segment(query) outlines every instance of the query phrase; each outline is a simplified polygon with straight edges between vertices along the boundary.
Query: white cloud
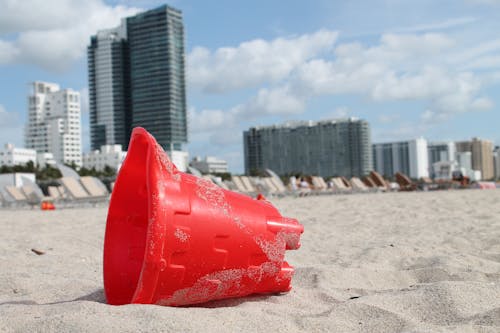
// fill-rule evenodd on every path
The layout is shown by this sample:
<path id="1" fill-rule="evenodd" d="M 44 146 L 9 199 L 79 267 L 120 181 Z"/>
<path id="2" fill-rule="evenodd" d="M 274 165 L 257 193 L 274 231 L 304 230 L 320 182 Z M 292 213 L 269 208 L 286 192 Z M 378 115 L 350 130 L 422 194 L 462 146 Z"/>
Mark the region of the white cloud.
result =
<path id="1" fill-rule="evenodd" d="M 200 133 L 213 130 L 220 130 L 225 128 L 230 127 L 235 125 L 234 117 L 234 113 L 230 111 L 214 110 L 209 110 L 205 109 L 198 112 L 193 107 L 188 110 L 189 124 L 189 130 L 193 133 Z"/>
<path id="2" fill-rule="evenodd" d="M 366 97 L 376 102 L 403 100 L 421 101 L 427 108 L 420 117 L 426 122 L 443 120 L 457 113 L 490 109 L 493 105 L 492 101 L 481 95 L 482 79 L 472 72 L 457 70 L 443 59 L 449 54 L 455 54 L 455 41 L 445 34 L 429 33 L 425 34 L 386 34 L 381 36 L 379 43 L 368 47 L 358 43 L 346 43 L 337 46 L 332 54 L 317 54 L 308 59 L 304 56 L 300 62 L 294 56 L 289 61 L 284 53 L 279 56 L 288 65 L 287 69 L 278 73 L 268 71 L 268 67 L 274 60 L 264 61 L 257 65 L 241 71 L 234 70 L 240 48 L 229 48 L 225 50 L 229 55 L 219 58 L 216 66 L 205 65 L 201 81 L 225 91 L 227 82 L 241 78 L 241 86 L 252 84 L 260 80 L 262 84 L 270 84 L 270 87 L 261 88 L 247 102 L 226 110 L 204 110 L 198 113 L 194 128 L 206 132 L 214 131 L 222 139 L 224 126 L 236 126 L 241 121 L 269 116 L 299 114 L 305 111 L 309 101 L 319 96 L 354 94 Z M 199 59 L 213 59 L 221 50 L 211 53 L 207 50 L 199 49 Z M 220 68 L 228 68 L 233 69 L 222 75 Z M 386 123 L 396 117 L 386 118 L 379 120 Z M 489 49 L 493 45 L 486 45 L 481 48 Z M 273 42 L 261 42 L 265 46 Z M 261 73 L 252 77 L 252 72 Z M 338 116 L 343 114 L 340 109 Z"/>
<path id="3" fill-rule="evenodd" d="M 59 0 L 47 2 L 38 0 L 20 1 L 11 1 L 7 0 L 0 12 L 0 33 L 8 33 L 13 34 L 14 38 L 0 40 L 0 64 L 21 63 L 33 64 L 52 71 L 62 71 L 68 68 L 74 61 L 83 57 L 91 35 L 95 34 L 97 30 L 118 26 L 121 18 L 137 13 L 139 9 L 120 6 L 111 7 L 98 0 L 81 1 Z"/>
<path id="4" fill-rule="evenodd" d="M 270 41 L 258 39 L 242 43 L 236 47 L 226 47 L 220 48 L 213 52 L 203 47 L 195 47 L 188 56 L 188 79 L 192 87 L 200 89 L 206 92 L 224 92 L 251 87 L 268 82 L 276 82 L 285 78 L 299 65 L 323 52 L 330 50 L 337 39 L 337 32 L 325 30 L 321 30 L 313 34 L 307 34 L 292 38 L 280 38 Z"/>
<path id="5" fill-rule="evenodd" d="M 416 67 L 423 62 L 425 63 L 441 61 L 441 57 L 444 51 L 451 49 L 455 44 L 454 40 L 443 34 L 433 33 L 428 33 L 424 34 L 383 34 L 380 40 L 380 44 L 372 47 L 364 47 L 358 43 L 348 43 L 339 45 L 335 50 L 335 54 L 337 58 L 336 65 L 351 68 L 364 64 L 373 62 L 393 67 L 397 66 L 402 69 L 408 69 Z"/>
<path id="6" fill-rule="evenodd" d="M 476 93 L 480 87 L 480 81 L 471 73 L 451 73 L 441 68 L 431 67 L 426 67 L 416 74 L 406 75 L 398 75 L 392 72 L 385 76 L 374 85 L 372 92 L 372 97 L 376 100 L 391 100 L 414 99 L 433 99 L 452 94 L 469 95 Z"/>
<path id="7" fill-rule="evenodd" d="M 254 119 L 261 116 L 270 115 L 278 115 L 297 114 L 303 112 L 305 109 L 305 100 L 297 95 L 293 94 L 287 86 L 281 86 L 271 89 L 263 88 L 258 91 L 257 95 L 246 103 L 235 108 L 233 112 L 243 119 Z"/>
<path id="8" fill-rule="evenodd" d="M 343 106 L 335 109 L 336 110 L 332 113 L 332 117 L 330 118 L 344 118 L 348 117 L 351 112 L 351 110 L 347 107 Z"/>
<path id="9" fill-rule="evenodd" d="M 500 54 L 496 54 L 496 55 L 480 57 L 468 63 L 465 67 L 465 69 L 473 70 L 476 69 L 485 69 L 500 68 Z"/>
<path id="10" fill-rule="evenodd" d="M 477 22 L 477 18 L 473 17 L 460 17 L 458 18 L 452 18 L 437 22 L 430 23 L 417 25 L 410 27 L 391 29 L 392 32 L 417 32 L 430 31 L 443 30 L 457 27 Z"/>
<path id="11" fill-rule="evenodd" d="M 490 57 L 500 56 L 500 39 L 494 39 L 492 40 L 485 41 L 476 45 L 468 45 L 464 51 L 459 52 L 455 54 L 450 55 L 448 62 L 453 66 L 458 66 L 465 69 L 484 68 L 488 67 L 488 64 L 485 63 L 485 59 L 492 58 Z"/>
<path id="12" fill-rule="evenodd" d="M 233 129 L 238 127 L 238 123 L 251 119 L 256 119 L 264 116 L 297 114 L 305 111 L 305 100 L 293 95 L 287 87 L 278 87 L 274 89 L 262 89 L 258 91 L 257 95 L 247 101 L 246 103 L 240 104 L 227 110 L 211 109 L 205 109 L 198 111 L 193 107 L 188 110 L 190 132 L 195 133 L 216 132 L 216 137 L 220 138 L 217 142 L 221 142 L 228 129 Z"/>
<path id="13" fill-rule="evenodd" d="M 294 91 L 310 93 L 307 98 L 322 95 L 349 94 L 357 94 L 369 97 L 374 101 L 415 100 L 424 101 L 433 113 L 451 115 L 455 113 L 488 109 L 492 106 L 492 102 L 479 96 L 482 85 L 481 79 L 472 72 L 461 72 L 447 66 L 440 60 L 445 54 L 453 52 L 454 41 L 445 35 L 439 34 L 409 35 L 382 35 L 379 46 L 365 47 L 358 43 L 341 44 L 335 50 L 334 60 L 314 59 L 298 67 L 291 85 Z"/>
<path id="14" fill-rule="evenodd" d="M 19 50 L 10 42 L 2 41 L 0 38 L 0 65 L 3 64 L 12 62 L 15 59 L 19 52 Z"/>
<path id="15" fill-rule="evenodd" d="M 1 2 L 2 10 L 0 13 L 0 33 L 13 33 L 21 31 L 40 30 L 49 30 L 59 28 L 70 28 L 74 22 L 80 21 L 82 16 L 87 16 L 91 14 L 99 4 L 95 1 L 78 1 L 56 0 L 47 1 L 41 0 L 18 1 L 14 0 L 5 0 Z"/>

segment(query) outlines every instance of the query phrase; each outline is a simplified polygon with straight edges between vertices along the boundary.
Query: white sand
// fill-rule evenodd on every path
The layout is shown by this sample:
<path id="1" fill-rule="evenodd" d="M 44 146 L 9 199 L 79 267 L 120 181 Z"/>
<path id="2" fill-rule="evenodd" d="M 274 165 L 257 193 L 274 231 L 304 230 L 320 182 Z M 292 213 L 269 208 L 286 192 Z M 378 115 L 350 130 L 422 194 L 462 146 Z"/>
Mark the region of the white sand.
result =
<path id="1" fill-rule="evenodd" d="M 282 295 L 260 296 L 214 302 L 204 307 L 173 308 L 150 305 L 108 306 L 105 302 L 102 283 L 102 250 L 106 208 L 70 209 L 52 212 L 32 211 L 0 211 L 0 332 L 34 332 L 39 331 L 142 332 L 230 332 L 239 331 L 262 332 L 357 332 L 429 332 L 500 332 L 500 190 L 470 190 L 427 193 L 404 193 L 328 196 L 278 199 L 272 200 L 285 216 L 296 217 L 305 227 L 301 250 L 287 252 L 287 259 L 296 269 L 292 292 Z M 45 251 L 45 255 L 36 255 L 31 248 Z"/>

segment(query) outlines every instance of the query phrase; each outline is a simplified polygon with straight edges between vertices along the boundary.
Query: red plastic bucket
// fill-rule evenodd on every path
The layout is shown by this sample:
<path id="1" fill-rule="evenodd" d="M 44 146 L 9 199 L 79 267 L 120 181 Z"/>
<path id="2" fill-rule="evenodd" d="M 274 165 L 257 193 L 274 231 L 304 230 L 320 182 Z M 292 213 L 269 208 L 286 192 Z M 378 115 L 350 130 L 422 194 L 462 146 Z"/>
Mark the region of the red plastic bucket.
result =
<path id="1" fill-rule="evenodd" d="M 255 293 L 285 292 L 290 290 L 293 268 L 284 261 L 285 249 L 299 249 L 299 242 L 303 227 L 294 219 L 282 217 L 276 208 L 265 200 L 259 200 L 220 188 L 208 180 L 202 179 L 178 171 L 152 136 L 142 128 L 134 128 L 127 156 L 121 168 L 114 187 L 108 213 L 104 246 L 104 289 L 109 304 L 146 303 L 175 306 L 199 303 L 211 300 L 249 295 Z"/>

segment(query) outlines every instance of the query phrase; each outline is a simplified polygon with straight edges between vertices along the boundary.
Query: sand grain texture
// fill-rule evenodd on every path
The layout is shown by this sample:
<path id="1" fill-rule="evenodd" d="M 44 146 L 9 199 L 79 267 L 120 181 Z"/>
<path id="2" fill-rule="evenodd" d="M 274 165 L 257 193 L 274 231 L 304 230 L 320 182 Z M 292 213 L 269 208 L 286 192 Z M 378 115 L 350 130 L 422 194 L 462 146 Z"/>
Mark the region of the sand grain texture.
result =
<path id="1" fill-rule="evenodd" d="M 272 200 L 285 216 L 296 217 L 305 227 L 301 250 L 287 252 L 287 259 L 296 269 L 292 292 L 284 295 L 257 296 L 213 302 L 200 307 L 173 308 L 150 305 L 108 306 L 105 302 L 102 284 L 102 250 L 106 208 L 74 209 L 50 211 L 0 211 L 0 332 L 84 331 L 89 332 L 231 332 L 235 331 L 270 332 L 500 332 L 500 191 L 469 190 L 429 193 L 401 193 L 329 196 L 277 199 Z M 31 249 L 45 252 L 38 256 Z"/>

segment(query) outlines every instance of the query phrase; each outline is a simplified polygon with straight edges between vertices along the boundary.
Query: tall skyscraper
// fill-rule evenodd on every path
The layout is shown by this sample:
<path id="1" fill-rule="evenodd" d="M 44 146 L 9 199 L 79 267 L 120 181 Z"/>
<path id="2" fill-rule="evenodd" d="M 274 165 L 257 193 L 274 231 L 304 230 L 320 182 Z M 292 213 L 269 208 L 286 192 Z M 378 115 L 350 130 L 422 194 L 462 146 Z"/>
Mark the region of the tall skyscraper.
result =
<path id="1" fill-rule="evenodd" d="M 472 169 L 481 171 L 481 178 L 487 180 L 494 178 L 493 151 L 493 145 L 492 141 L 479 139 L 480 138 L 474 138 L 470 141 L 466 141 L 456 142 L 457 152 L 471 152 L 472 156 Z"/>
<path id="2" fill-rule="evenodd" d="M 100 31 L 96 35 L 91 37 L 91 43 L 88 49 L 89 100 L 90 130 L 90 138 L 91 150 L 96 150 L 109 143 L 116 143 L 127 147 L 129 139 L 131 110 L 130 108 L 129 73 L 126 38 L 126 28 L 124 24 L 117 28 Z"/>
<path id="3" fill-rule="evenodd" d="M 101 145 L 120 144 L 126 148 L 130 137 L 131 129 L 136 126 L 142 126 L 152 133 L 165 150 L 170 154 L 183 149 L 183 144 L 187 142 L 187 123 L 186 106 L 184 29 L 181 11 L 166 5 L 125 19 L 119 28 L 99 32 L 91 38 L 91 43 L 88 49 L 91 143 L 92 149 L 98 149 Z"/>
<path id="4" fill-rule="evenodd" d="M 387 177 L 392 177 L 397 172 L 401 172 L 412 178 L 428 177 L 429 175 L 428 153 L 427 148 L 427 141 L 422 138 L 413 140 L 398 142 L 383 143 L 373 144 L 373 161 L 374 169 L 381 174 Z"/>
<path id="5" fill-rule="evenodd" d="M 333 176 L 342 176 L 349 177 L 367 175 L 372 169 L 371 143 L 369 125 L 366 121 L 351 118 L 340 120 L 332 120 L 316 122 L 311 121 L 307 122 L 289 123 L 283 125 L 260 127 L 254 127 L 244 132 L 245 173 L 249 174 L 269 168 L 281 175 L 296 173 L 302 173 L 326 177 Z"/>
<path id="6" fill-rule="evenodd" d="M 80 94 L 70 89 L 65 89 L 61 90 L 58 84 L 42 82 L 33 82 L 32 89 L 28 97 L 28 122 L 25 131 L 25 144 L 26 148 L 34 149 L 39 153 L 52 153 L 54 158 L 58 162 L 68 164 L 74 163 L 80 167 L 82 163 L 81 134 L 80 103 Z"/>

